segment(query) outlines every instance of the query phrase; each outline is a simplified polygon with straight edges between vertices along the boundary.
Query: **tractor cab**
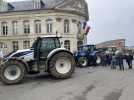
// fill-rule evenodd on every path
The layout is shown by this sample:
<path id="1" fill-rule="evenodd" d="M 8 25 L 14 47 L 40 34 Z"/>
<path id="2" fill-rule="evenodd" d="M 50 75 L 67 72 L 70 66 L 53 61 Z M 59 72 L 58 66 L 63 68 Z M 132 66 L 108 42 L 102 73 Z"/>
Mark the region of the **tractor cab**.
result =
<path id="1" fill-rule="evenodd" d="M 93 53 L 93 52 L 97 50 L 96 49 L 95 45 L 85 45 L 78 47 L 78 51 L 76 53 L 77 56 L 85 55 L 89 55 Z"/>
<path id="2" fill-rule="evenodd" d="M 84 51 L 92 52 L 93 51 L 96 49 L 95 45 L 83 45 L 85 46 L 80 46 L 79 48 Z"/>
<path id="3" fill-rule="evenodd" d="M 40 60 L 45 60 L 50 52 L 55 49 L 58 48 L 60 48 L 61 47 L 59 37 L 38 37 L 35 42 L 34 42 L 32 47 L 30 48 L 34 50 L 34 58 Z"/>

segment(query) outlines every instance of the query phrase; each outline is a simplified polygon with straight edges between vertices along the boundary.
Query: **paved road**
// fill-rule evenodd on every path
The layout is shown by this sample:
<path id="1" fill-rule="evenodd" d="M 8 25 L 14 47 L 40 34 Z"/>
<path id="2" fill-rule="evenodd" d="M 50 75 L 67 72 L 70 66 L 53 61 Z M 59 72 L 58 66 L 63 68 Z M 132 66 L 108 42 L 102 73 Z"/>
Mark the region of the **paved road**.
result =
<path id="1" fill-rule="evenodd" d="M 104 68 L 101 67 L 97 68 L 77 68 L 75 73 L 72 78 L 64 80 L 56 80 L 52 78 L 52 77 L 48 75 L 44 75 L 34 76 L 27 77 L 25 82 L 19 85 L 15 85 L 7 86 L 0 83 L 0 100 L 134 100 L 134 70 L 127 70 L 127 69 L 123 72 L 122 72 L 118 70 L 111 70 L 108 68 Z"/>

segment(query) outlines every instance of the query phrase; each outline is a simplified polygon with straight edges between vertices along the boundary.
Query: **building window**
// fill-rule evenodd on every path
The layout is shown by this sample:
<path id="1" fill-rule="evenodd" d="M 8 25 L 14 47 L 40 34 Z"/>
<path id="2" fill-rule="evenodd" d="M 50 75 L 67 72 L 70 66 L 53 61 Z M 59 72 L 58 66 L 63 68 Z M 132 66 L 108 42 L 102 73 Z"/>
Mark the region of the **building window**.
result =
<path id="1" fill-rule="evenodd" d="M 4 48 L 3 42 L 0 42 L 0 48 Z"/>
<path id="2" fill-rule="evenodd" d="M 7 22 L 3 22 L 2 25 L 2 35 L 8 35 L 8 26 Z"/>
<path id="3" fill-rule="evenodd" d="M 65 20 L 64 23 L 64 33 L 69 33 L 70 30 L 69 25 L 69 20 Z"/>
<path id="4" fill-rule="evenodd" d="M 52 19 L 47 19 L 46 22 L 46 27 L 47 33 L 52 33 L 53 31 L 53 24 Z"/>
<path id="5" fill-rule="evenodd" d="M 18 25 L 17 21 L 13 21 L 12 23 L 13 27 L 13 34 L 18 34 Z"/>
<path id="6" fill-rule="evenodd" d="M 41 33 L 41 21 L 40 20 L 36 20 L 35 23 L 35 33 Z"/>
<path id="7" fill-rule="evenodd" d="M 83 41 L 78 41 L 77 44 L 77 49 L 78 49 L 83 45 Z"/>
<path id="8" fill-rule="evenodd" d="M 18 41 L 14 41 L 12 42 L 13 44 L 13 51 L 17 51 L 19 48 Z"/>
<path id="9" fill-rule="evenodd" d="M 78 28 L 78 34 L 81 34 L 82 32 L 82 26 L 81 22 L 78 22 L 77 26 Z"/>
<path id="10" fill-rule="evenodd" d="M 65 49 L 70 50 L 70 41 L 69 40 L 65 40 L 64 43 L 64 48 L 67 48 Z"/>
<path id="11" fill-rule="evenodd" d="M 39 0 L 33 0 L 34 5 L 34 9 L 40 9 L 41 7 L 41 1 Z"/>
<path id="12" fill-rule="evenodd" d="M 3 43 L 3 47 L 6 48 L 7 48 L 7 44 L 5 43 Z"/>
<path id="13" fill-rule="evenodd" d="M 30 48 L 30 41 L 23 41 L 23 48 L 26 49 Z"/>
<path id="14" fill-rule="evenodd" d="M 30 32 L 30 25 L 29 21 L 25 21 L 23 22 L 24 28 L 24 34 L 29 34 Z"/>
<path id="15" fill-rule="evenodd" d="M 7 44 L 3 42 L 0 42 L 0 48 L 7 48 Z"/>

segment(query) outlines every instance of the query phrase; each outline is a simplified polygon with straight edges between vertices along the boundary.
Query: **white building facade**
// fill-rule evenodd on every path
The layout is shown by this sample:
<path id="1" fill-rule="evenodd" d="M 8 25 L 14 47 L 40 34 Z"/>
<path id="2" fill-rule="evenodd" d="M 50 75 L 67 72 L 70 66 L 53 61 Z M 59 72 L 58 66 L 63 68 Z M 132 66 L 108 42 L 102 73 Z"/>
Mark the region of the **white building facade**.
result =
<path id="1" fill-rule="evenodd" d="M 6 54 L 19 49 L 25 49 L 30 48 L 37 37 L 45 36 L 50 35 L 61 36 L 62 47 L 64 47 L 68 49 L 73 52 L 77 50 L 77 46 L 83 43 L 84 36 L 82 28 L 82 23 L 88 20 L 88 12 L 87 3 L 83 0 L 34 0 L 32 1 L 10 2 L 9 3 L 5 2 L 1 2 L 0 5 L 0 48 L 2 48 L 4 52 L 4 54 Z"/>

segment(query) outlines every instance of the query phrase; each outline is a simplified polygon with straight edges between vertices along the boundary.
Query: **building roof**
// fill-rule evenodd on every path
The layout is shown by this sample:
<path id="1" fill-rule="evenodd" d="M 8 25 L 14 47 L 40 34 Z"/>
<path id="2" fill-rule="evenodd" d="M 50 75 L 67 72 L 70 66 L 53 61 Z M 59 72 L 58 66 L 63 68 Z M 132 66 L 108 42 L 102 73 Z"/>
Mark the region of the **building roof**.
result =
<path id="1" fill-rule="evenodd" d="M 103 44 L 107 44 L 115 42 L 125 42 L 125 39 L 117 39 L 115 40 L 111 40 L 99 43 L 97 45 Z"/>
<path id="2" fill-rule="evenodd" d="M 34 2 L 31 0 L 29 0 L 27 1 L 12 2 L 9 2 L 9 4 L 10 4 L 14 7 L 13 11 L 18 11 L 27 10 L 31 10 L 36 9 L 38 8 L 34 8 Z M 43 0 L 40 2 L 41 6 L 40 9 L 50 9 L 54 8 L 54 6 L 58 3 L 55 1 L 60 1 L 58 0 Z M 63 0 L 61 0 L 61 1 L 62 1 Z"/>
<path id="3" fill-rule="evenodd" d="M 0 2 L 0 12 L 5 12 L 20 11 L 36 10 L 38 9 L 51 10 L 55 9 L 62 10 L 67 10 L 72 11 L 70 10 L 76 11 L 80 13 L 82 13 L 86 15 L 88 18 L 88 9 L 87 4 L 85 0 L 26 0 L 28 1 L 24 1 L 8 2 L 9 3 L 5 2 Z M 39 6 L 35 8 L 35 2 L 37 4 L 38 2 Z"/>
<path id="4" fill-rule="evenodd" d="M 13 7 L 12 11 L 13 9 L 13 11 L 26 10 L 30 10 L 34 8 L 32 7 L 34 7 L 32 2 L 30 1 L 21 1 L 19 2 L 12 2 L 8 4 L 11 4 Z"/>

